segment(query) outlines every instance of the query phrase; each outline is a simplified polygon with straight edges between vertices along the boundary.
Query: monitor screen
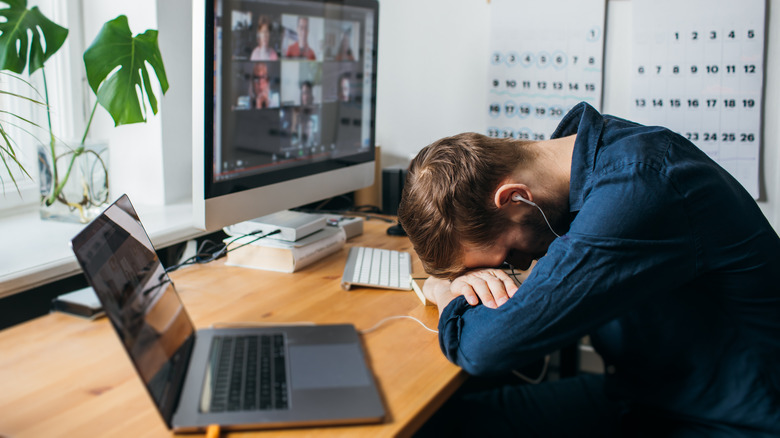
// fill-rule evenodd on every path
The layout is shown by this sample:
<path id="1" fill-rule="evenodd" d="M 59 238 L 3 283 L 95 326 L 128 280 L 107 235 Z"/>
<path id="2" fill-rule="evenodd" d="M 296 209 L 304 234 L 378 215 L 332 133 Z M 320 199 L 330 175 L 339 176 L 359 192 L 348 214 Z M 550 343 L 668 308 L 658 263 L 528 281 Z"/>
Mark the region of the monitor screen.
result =
<path id="1" fill-rule="evenodd" d="M 244 220 L 340 194 L 366 186 L 367 168 L 373 174 L 376 89 L 376 66 L 378 6 L 375 0 L 215 0 L 206 2 L 205 88 L 203 168 L 194 170 L 203 173 L 203 199 L 210 200 L 267 187 L 288 183 L 287 193 L 276 191 L 288 201 L 283 205 L 258 193 L 239 202 L 258 204 L 253 212 L 242 213 L 236 220 Z M 295 191 L 311 192 L 310 199 L 293 197 Z M 344 182 L 333 182 L 334 174 L 340 174 Z M 329 190 L 309 187 L 327 183 Z M 230 218 L 218 226 L 229 225 Z"/>

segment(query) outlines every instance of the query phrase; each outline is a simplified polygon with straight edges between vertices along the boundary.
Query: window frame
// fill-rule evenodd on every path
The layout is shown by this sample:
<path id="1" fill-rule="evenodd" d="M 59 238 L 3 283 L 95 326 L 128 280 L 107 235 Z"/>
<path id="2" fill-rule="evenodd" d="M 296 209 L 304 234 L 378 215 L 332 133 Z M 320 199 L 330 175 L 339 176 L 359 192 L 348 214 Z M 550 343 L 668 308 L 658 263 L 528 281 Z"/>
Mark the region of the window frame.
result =
<path id="1" fill-rule="evenodd" d="M 83 34 L 83 0 L 30 0 L 28 7 L 38 6 L 47 18 L 69 30 L 68 36 L 61 49 L 44 64 L 48 90 L 52 129 L 56 138 L 68 141 L 81 138 L 86 122 L 89 98 L 82 56 L 86 47 Z M 9 132 L 15 142 L 14 148 L 18 158 L 29 175 L 24 175 L 21 170 L 11 167 L 18 186 L 18 191 L 4 169 L 0 169 L 3 173 L 3 184 L 0 188 L 0 218 L 34 210 L 40 202 L 40 192 L 38 186 L 38 148 L 42 141 L 48 148 L 48 122 L 45 108 L 24 100 L 7 96 L 0 96 L 0 105 L 13 113 L 22 115 L 39 126 L 27 127 L 37 139 L 17 128 L 9 127 Z M 2 87 L 11 92 L 40 99 L 36 92 L 20 81 L 6 77 L 2 79 Z M 19 77 L 31 83 L 40 94 L 44 95 L 43 74 L 40 70 L 30 75 L 26 69 Z"/>

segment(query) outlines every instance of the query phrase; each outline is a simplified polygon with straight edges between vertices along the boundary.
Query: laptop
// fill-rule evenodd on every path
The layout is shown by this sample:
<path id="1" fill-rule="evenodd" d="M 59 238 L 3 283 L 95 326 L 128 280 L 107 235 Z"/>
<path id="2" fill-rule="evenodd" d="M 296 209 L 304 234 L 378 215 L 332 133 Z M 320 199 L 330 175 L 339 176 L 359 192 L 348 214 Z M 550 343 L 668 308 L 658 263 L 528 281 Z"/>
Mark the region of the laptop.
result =
<path id="1" fill-rule="evenodd" d="M 149 394 L 168 428 L 178 432 L 202 431 L 214 423 L 226 430 L 382 422 L 385 412 L 374 379 L 367 366 L 359 335 L 352 325 L 338 325 L 224 328 L 195 330 L 169 277 L 165 271 L 128 197 L 123 195 L 72 239 L 71 245 L 89 283 L 93 288 Z"/>

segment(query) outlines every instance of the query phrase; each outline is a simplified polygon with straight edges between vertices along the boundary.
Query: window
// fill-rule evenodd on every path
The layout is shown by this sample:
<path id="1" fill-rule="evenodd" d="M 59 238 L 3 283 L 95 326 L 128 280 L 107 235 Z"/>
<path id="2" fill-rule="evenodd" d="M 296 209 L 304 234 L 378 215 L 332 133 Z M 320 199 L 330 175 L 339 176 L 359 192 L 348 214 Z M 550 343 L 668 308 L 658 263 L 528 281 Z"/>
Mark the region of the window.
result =
<path id="1" fill-rule="evenodd" d="M 81 58 L 84 48 L 84 38 L 80 33 L 82 0 L 65 2 L 54 0 L 29 1 L 28 7 L 38 6 L 45 16 L 56 23 L 69 29 L 69 34 L 63 47 L 45 63 L 45 70 L 51 113 L 52 130 L 57 138 L 68 140 L 81 135 L 85 120 L 86 85 Z M 23 209 L 33 209 L 39 203 L 37 156 L 39 145 L 48 147 L 49 133 L 45 107 L 11 95 L 0 94 L 0 108 L 29 120 L 36 125 L 31 125 L 5 113 L 0 114 L 0 121 L 15 143 L 14 148 L 20 161 L 29 174 L 31 179 L 11 165 L 21 196 L 17 192 L 5 169 L 1 169 L 4 183 L 0 190 L 0 215 L 14 214 Z M 31 77 L 26 70 L 16 79 L 4 74 L 0 78 L 0 87 L 5 91 L 44 101 L 43 73 L 38 69 Z M 29 82 L 34 89 L 24 82 Z"/>

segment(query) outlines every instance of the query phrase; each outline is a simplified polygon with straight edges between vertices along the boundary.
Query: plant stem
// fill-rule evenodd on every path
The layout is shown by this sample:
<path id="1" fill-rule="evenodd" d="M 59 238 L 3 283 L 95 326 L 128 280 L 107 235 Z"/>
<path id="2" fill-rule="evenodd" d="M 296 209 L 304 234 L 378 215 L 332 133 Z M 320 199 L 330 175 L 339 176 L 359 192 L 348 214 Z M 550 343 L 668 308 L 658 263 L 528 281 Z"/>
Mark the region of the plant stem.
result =
<path id="1" fill-rule="evenodd" d="M 46 205 L 51 205 L 60 193 L 67 182 L 73 166 L 77 157 L 81 155 L 85 149 L 83 145 L 78 148 L 72 152 L 72 157 L 69 164 L 67 171 L 64 176 L 61 183 L 57 184 L 57 181 L 54 182 L 55 186 L 53 193 L 54 198 L 50 199 L 51 202 Z M 67 204 L 71 204 L 66 201 L 65 202 Z M 56 166 L 56 159 L 55 161 L 55 168 Z"/>
<path id="2" fill-rule="evenodd" d="M 52 205 L 58 198 L 69 178 L 73 166 L 77 157 L 81 155 L 85 149 L 83 145 L 84 141 L 82 139 L 82 145 L 75 150 L 71 151 L 72 155 L 67 171 L 60 182 L 57 163 L 58 159 L 55 148 L 56 140 L 53 133 L 47 83 L 44 67 L 41 68 L 43 77 L 45 100 L 46 100 L 47 114 L 50 138 L 50 149 L 52 162 L 53 182 L 53 189 L 49 197 L 45 202 L 47 206 Z M 64 203 L 68 204 L 67 200 L 63 200 Z"/>
<path id="3" fill-rule="evenodd" d="M 59 180 L 56 162 L 55 147 L 55 138 L 53 132 L 51 119 L 50 106 L 45 68 L 42 65 L 41 69 L 44 86 L 44 94 L 46 105 L 47 118 L 49 130 L 49 144 L 52 162 L 53 182 L 54 187 L 58 186 Z M 58 193 L 55 189 L 46 201 L 46 205 L 52 205 L 58 194 Z"/>
<path id="4" fill-rule="evenodd" d="M 85 129 L 85 131 L 81 140 L 81 145 L 84 145 L 87 136 L 96 110 L 98 105 L 98 103 L 97 98 L 93 107 L 92 111 Z"/>
<path id="5" fill-rule="evenodd" d="M 98 164 L 102 167 L 103 173 L 103 177 L 105 182 L 103 186 L 106 190 L 105 191 L 105 195 L 102 200 L 99 200 L 99 202 L 95 202 L 96 196 L 90 189 L 88 198 L 89 200 L 89 204 L 95 207 L 99 207 L 104 204 L 107 204 L 109 200 L 109 193 L 108 189 L 109 183 L 109 179 L 108 170 L 106 164 L 98 152 L 94 150 L 85 150 L 84 153 L 87 154 L 92 153 L 95 157 L 95 164 L 93 164 L 93 169 L 90 170 L 93 175 L 95 171 L 94 167 Z M 95 188 L 90 184 L 91 189 Z"/>

